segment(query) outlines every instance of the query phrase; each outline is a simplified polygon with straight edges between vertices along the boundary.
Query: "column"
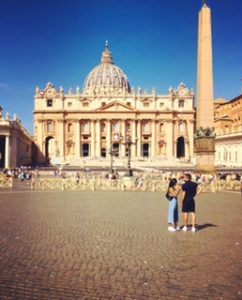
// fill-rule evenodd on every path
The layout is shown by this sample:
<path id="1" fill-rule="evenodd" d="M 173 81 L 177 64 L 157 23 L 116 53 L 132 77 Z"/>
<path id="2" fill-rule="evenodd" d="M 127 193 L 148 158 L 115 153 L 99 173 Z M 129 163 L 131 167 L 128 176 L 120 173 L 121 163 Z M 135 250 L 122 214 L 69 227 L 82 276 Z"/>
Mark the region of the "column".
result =
<path id="1" fill-rule="evenodd" d="M 137 140 L 136 133 L 136 122 L 134 119 L 132 122 L 132 140 L 134 143 L 133 145 L 132 143 L 131 150 L 131 157 L 134 158 L 136 157 Z"/>
<path id="2" fill-rule="evenodd" d="M 11 161 L 10 166 L 11 168 L 15 168 L 18 164 L 19 160 L 18 162 L 18 156 L 17 141 L 17 137 L 16 133 L 12 133 L 11 140 L 11 146 L 10 150 L 11 154 Z"/>
<path id="3" fill-rule="evenodd" d="M 194 156 L 194 122 L 191 120 L 187 122 L 187 129 L 189 141 L 189 151 L 190 161 Z"/>
<path id="4" fill-rule="evenodd" d="M 106 126 L 107 130 L 107 138 L 106 136 L 107 141 L 106 146 L 107 144 L 106 154 L 107 152 L 107 157 L 111 156 L 110 155 L 111 145 L 111 120 L 107 120 Z"/>
<path id="5" fill-rule="evenodd" d="M 5 168 L 10 168 L 10 153 L 9 153 L 10 151 L 9 146 L 10 148 L 9 137 L 10 136 L 5 136 Z"/>
<path id="6" fill-rule="evenodd" d="M 172 133 L 173 141 L 173 157 L 176 158 L 177 158 L 177 146 L 178 130 L 178 125 L 177 121 L 173 121 L 172 123 L 173 127 L 172 126 L 173 130 L 173 135 Z"/>
<path id="7" fill-rule="evenodd" d="M 172 158 L 173 157 L 174 149 L 173 151 L 174 143 L 174 135 L 173 126 L 173 122 L 172 120 L 168 120 L 166 123 L 166 155 L 168 158 Z"/>
<path id="8" fill-rule="evenodd" d="M 95 156 L 95 122 L 93 119 L 91 122 L 91 155 L 90 155 L 93 159 Z"/>
<path id="9" fill-rule="evenodd" d="M 152 131 L 151 146 L 151 158 L 154 158 L 156 155 L 156 121 L 154 120 L 152 120 Z"/>
<path id="10" fill-rule="evenodd" d="M 186 160 L 190 160 L 190 154 L 189 151 L 190 153 L 189 148 L 189 141 L 188 137 L 185 137 L 185 158 Z"/>
<path id="11" fill-rule="evenodd" d="M 121 157 L 125 157 L 126 147 L 125 143 L 126 141 L 126 131 L 125 124 L 125 120 L 122 120 L 121 123 L 121 134 L 123 139 L 121 145 Z"/>
<path id="12" fill-rule="evenodd" d="M 59 133 L 58 131 L 59 139 L 59 143 L 60 157 L 64 159 L 65 157 L 65 148 L 64 133 L 64 120 L 59 120 Z"/>
<path id="13" fill-rule="evenodd" d="M 97 120 L 96 123 L 96 155 L 99 159 L 101 156 L 101 123 L 100 125 L 101 121 L 99 120 Z"/>
<path id="14" fill-rule="evenodd" d="M 78 158 L 80 158 L 80 150 L 81 146 L 80 133 L 80 120 L 77 120 L 76 123 L 76 132 L 75 147 L 75 156 Z"/>
<path id="15" fill-rule="evenodd" d="M 37 143 L 39 146 L 39 150 L 40 148 L 41 153 L 45 155 L 44 143 L 43 136 L 44 127 L 43 125 L 43 121 L 42 119 L 38 119 L 36 123 L 35 123 L 37 128 L 35 130 L 35 136 L 37 139 Z"/>
<path id="16" fill-rule="evenodd" d="M 137 127 L 137 157 L 141 157 L 141 150 L 142 142 L 141 127 L 141 120 L 138 120 Z"/>

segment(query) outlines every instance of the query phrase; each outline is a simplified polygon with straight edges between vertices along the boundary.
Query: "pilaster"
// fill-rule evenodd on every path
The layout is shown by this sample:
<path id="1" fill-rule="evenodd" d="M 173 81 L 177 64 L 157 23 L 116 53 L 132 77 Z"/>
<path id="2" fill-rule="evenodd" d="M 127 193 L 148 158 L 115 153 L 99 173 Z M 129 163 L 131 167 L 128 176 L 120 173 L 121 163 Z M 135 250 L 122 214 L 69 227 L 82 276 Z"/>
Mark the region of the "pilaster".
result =
<path id="1" fill-rule="evenodd" d="M 101 156 L 101 126 L 100 122 L 102 121 L 98 120 L 96 122 L 96 155 L 99 159 Z"/>
<path id="2" fill-rule="evenodd" d="M 152 140 L 151 145 L 151 156 L 153 159 L 156 155 L 156 121 L 154 120 L 152 120 L 152 135 L 151 142 Z"/>
<path id="3" fill-rule="evenodd" d="M 76 120 L 76 132 L 75 147 L 75 156 L 78 158 L 80 158 L 81 141 L 80 136 L 81 132 L 80 134 L 80 120 Z"/>
<path id="4" fill-rule="evenodd" d="M 7 134 L 5 137 L 5 168 L 10 168 L 10 138 Z"/>
<path id="5" fill-rule="evenodd" d="M 138 120 L 137 125 L 137 156 L 138 158 L 141 157 L 141 149 L 142 141 L 141 126 L 141 120 Z"/>

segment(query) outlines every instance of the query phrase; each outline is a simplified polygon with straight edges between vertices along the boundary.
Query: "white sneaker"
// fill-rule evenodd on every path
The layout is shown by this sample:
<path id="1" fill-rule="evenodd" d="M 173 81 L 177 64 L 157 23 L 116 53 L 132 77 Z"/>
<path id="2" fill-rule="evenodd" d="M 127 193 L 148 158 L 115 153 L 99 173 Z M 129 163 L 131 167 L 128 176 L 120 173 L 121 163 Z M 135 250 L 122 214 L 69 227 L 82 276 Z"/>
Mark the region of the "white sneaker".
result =
<path id="1" fill-rule="evenodd" d="M 176 230 L 174 227 L 170 226 L 168 227 L 168 231 L 173 232 L 177 231 Z"/>
<path id="2" fill-rule="evenodd" d="M 195 227 L 192 227 L 191 230 L 194 234 L 197 230 Z"/>
<path id="3" fill-rule="evenodd" d="M 188 230 L 187 226 L 183 226 L 182 231 L 187 231 Z"/>
<path id="4" fill-rule="evenodd" d="M 180 231 L 180 227 L 178 225 L 176 228 L 177 231 Z"/>

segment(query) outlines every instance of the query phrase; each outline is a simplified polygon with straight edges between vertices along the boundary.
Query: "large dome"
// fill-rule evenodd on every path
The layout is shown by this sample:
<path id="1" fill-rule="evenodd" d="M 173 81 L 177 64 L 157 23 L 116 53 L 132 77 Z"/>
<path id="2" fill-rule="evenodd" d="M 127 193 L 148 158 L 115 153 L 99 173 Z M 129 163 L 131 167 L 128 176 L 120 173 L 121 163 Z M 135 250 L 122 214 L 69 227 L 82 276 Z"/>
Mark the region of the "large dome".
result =
<path id="1" fill-rule="evenodd" d="M 130 87 L 129 82 L 127 77 L 122 70 L 113 63 L 113 60 L 112 55 L 108 47 L 108 45 L 106 42 L 105 50 L 102 55 L 101 64 L 96 67 L 90 72 L 85 81 L 84 87 L 84 91 L 93 90 L 95 90 L 95 88 L 111 88 L 114 90 L 124 90 L 128 92 L 130 91 Z"/>

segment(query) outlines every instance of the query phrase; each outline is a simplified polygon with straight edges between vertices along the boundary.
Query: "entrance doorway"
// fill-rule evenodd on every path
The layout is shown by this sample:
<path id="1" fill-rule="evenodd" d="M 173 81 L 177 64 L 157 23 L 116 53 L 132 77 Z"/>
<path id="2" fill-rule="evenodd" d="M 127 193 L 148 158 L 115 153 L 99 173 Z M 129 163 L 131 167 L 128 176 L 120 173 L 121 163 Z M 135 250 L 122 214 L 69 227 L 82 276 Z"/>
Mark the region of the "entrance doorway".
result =
<path id="1" fill-rule="evenodd" d="M 185 156 L 185 142 L 184 137 L 179 137 L 177 140 L 177 158 L 184 158 Z"/>
<path id="2" fill-rule="evenodd" d="M 54 151 L 54 139 L 51 135 L 49 138 L 48 136 L 45 140 L 45 155 L 46 159 L 48 159 L 53 155 Z"/>
<path id="3" fill-rule="evenodd" d="M 0 136 L 0 168 L 4 168 L 5 166 L 5 138 L 4 136 Z"/>
<path id="4" fill-rule="evenodd" d="M 142 151 L 143 157 L 149 157 L 149 144 L 148 143 L 144 143 L 142 147 Z"/>
<path id="5" fill-rule="evenodd" d="M 88 143 L 85 143 L 82 145 L 82 149 L 83 157 L 89 157 L 89 148 L 90 148 Z"/>

